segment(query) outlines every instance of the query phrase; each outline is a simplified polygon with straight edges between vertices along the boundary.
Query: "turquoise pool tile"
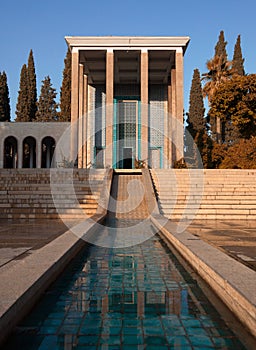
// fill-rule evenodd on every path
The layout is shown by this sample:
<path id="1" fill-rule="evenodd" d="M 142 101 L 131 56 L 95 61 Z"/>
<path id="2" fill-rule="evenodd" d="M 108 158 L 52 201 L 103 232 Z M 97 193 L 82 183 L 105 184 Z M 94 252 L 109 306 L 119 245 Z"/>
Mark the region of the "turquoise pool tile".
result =
<path id="1" fill-rule="evenodd" d="M 210 337 L 198 335 L 190 335 L 189 338 L 190 341 L 194 347 L 213 347 L 214 344 L 213 343 Z"/>
<path id="2" fill-rule="evenodd" d="M 143 350 L 145 349 L 144 345 L 123 345 L 122 348 L 122 350 Z M 118 350 L 120 350 L 119 348 Z"/>
<path id="3" fill-rule="evenodd" d="M 227 349 L 238 350 L 241 348 L 243 348 L 243 345 L 237 341 L 236 342 L 235 338 L 230 338 L 232 337 L 227 338 L 223 337 L 224 338 L 218 337 L 213 337 L 212 339 L 215 346 L 215 348 L 220 349 Z"/>
<path id="4" fill-rule="evenodd" d="M 98 337 L 100 336 L 94 335 L 96 336 L 90 335 L 86 336 L 82 335 L 80 336 L 78 336 L 78 344 L 81 345 L 86 345 L 97 346 L 98 343 L 100 338 Z"/>
<path id="5" fill-rule="evenodd" d="M 57 319 L 49 318 L 44 321 L 42 326 L 44 327 L 53 326 L 59 326 L 61 325 L 63 321 L 62 319 Z"/>
<path id="6" fill-rule="evenodd" d="M 162 336 L 152 335 L 148 335 L 144 336 L 144 344 L 146 345 L 146 349 L 148 345 L 155 345 L 158 349 L 158 346 L 164 345 L 167 346 L 168 344 L 166 337 Z"/>
<path id="7" fill-rule="evenodd" d="M 52 335 L 57 333 L 60 327 L 59 325 L 50 325 L 48 326 L 41 326 L 38 331 L 38 334 L 43 335 Z M 70 334 L 75 334 L 75 332 L 73 333 L 71 332 Z"/>
<path id="8" fill-rule="evenodd" d="M 126 345 L 130 345 L 132 344 L 136 346 L 137 345 L 143 345 L 145 343 L 144 340 L 143 336 L 141 335 L 135 335 L 127 334 L 123 334 L 122 337 L 122 343 Z"/>
<path id="9" fill-rule="evenodd" d="M 120 344 L 114 345 L 113 344 L 107 347 L 106 348 L 106 344 L 100 344 L 97 348 L 97 350 L 107 350 L 105 349 L 112 350 L 120 350 L 121 346 L 120 348 Z"/>
<path id="10" fill-rule="evenodd" d="M 123 327 L 122 332 L 125 335 L 142 335 L 142 328 L 138 327 Z"/>
<path id="11" fill-rule="evenodd" d="M 182 350 L 184 346 L 191 346 L 191 345 L 187 337 L 185 336 L 176 336 L 170 335 L 172 336 L 167 335 L 167 337 L 166 337 L 169 344 L 173 347 L 179 348 L 179 346 Z"/>
<path id="12" fill-rule="evenodd" d="M 114 319 L 110 318 L 108 319 L 104 319 L 103 322 L 103 327 L 121 327 L 122 325 L 122 319 Z"/>
<path id="13" fill-rule="evenodd" d="M 124 327 L 141 327 L 141 320 L 139 319 L 124 319 L 123 323 Z"/>
<path id="14" fill-rule="evenodd" d="M 106 335 L 115 336 L 120 336 L 121 334 L 121 329 L 123 328 L 119 327 L 103 327 L 102 330 L 102 334 Z"/>
<path id="15" fill-rule="evenodd" d="M 167 335 L 172 336 L 180 335 L 184 336 L 186 334 L 186 330 L 182 327 L 165 327 L 165 331 Z"/>
<path id="16" fill-rule="evenodd" d="M 100 344 L 104 344 L 112 346 L 113 345 L 120 345 L 121 343 L 121 337 L 118 335 L 110 335 L 108 336 L 102 336 L 100 339 Z"/>
<path id="17" fill-rule="evenodd" d="M 79 328 L 78 335 L 94 335 L 92 336 L 100 335 L 102 332 L 102 328 L 89 328 L 85 326 L 82 326 Z"/>
<path id="18" fill-rule="evenodd" d="M 191 278 L 173 255 L 160 240 L 158 236 L 154 237 L 138 246 L 126 248 L 110 249 L 91 246 L 84 256 L 80 253 L 79 258 L 64 276 L 46 294 L 50 301 L 44 301 L 34 314 L 22 322 L 26 326 L 17 336 L 20 344 L 26 343 L 26 337 L 31 337 L 35 346 L 30 345 L 25 347 L 26 350 L 38 350 L 45 339 L 45 345 L 57 337 L 60 341 L 53 350 L 64 350 L 64 339 L 70 339 L 69 347 L 75 350 L 83 349 L 134 350 L 150 349 L 157 350 L 165 349 L 200 350 L 213 348 L 244 349 L 242 345 L 225 324 L 217 312 L 202 293 L 195 281 Z M 17 350 L 16 346 L 3 350 Z M 31 328 L 36 333 L 31 335 Z M 193 296 L 189 296 L 192 290 Z"/>
<path id="19" fill-rule="evenodd" d="M 160 319 L 156 318 L 148 319 L 147 318 L 143 320 L 143 327 L 159 328 L 162 327 L 162 323 L 161 323 Z"/>
<path id="20" fill-rule="evenodd" d="M 170 348 L 166 345 L 157 345 L 157 349 L 156 349 L 156 345 L 152 344 L 153 345 L 146 345 L 145 349 L 147 350 L 167 350 Z"/>
<path id="21" fill-rule="evenodd" d="M 58 331 L 59 334 L 73 334 L 73 335 L 78 333 L 79 327 L 79 325 L 64 325 L 60 327 Z"/>
<path id="22" fill-rule="evenodd" d="M 45 336 L 43 340 L 38 349 L 41 350 L 58 349 L 60 349 L 61 344 L 59 343 L 58 338 L 57 336 Z"/>

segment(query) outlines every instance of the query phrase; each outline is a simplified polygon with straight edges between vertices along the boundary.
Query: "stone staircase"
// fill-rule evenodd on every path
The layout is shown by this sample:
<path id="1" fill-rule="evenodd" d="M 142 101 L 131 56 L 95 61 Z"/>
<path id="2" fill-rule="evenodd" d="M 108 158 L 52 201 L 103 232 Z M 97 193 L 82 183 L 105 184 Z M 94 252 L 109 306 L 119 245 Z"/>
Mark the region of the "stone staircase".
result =
<path id="1" fill-rule="evenodd" d="M 100 193 L 102 189 L 105 169 L 93 169 L 91 170 L 83 169 L 0 169 L 0 218 L 9 219 L 21 219 L 25 218 L 32 219 L 57 219 L 60 213 L 62 218 L 69 219 L 85 218 L 86 216 L 91 216 L 95 214 L 97 209 Z"/>
<path id="2" fill-rule="evenodd" d="M 218 169 L 191 170 L 181 169 L 152 169 L 150 171 L 154 186 L 161 214 L 174 220 L 186 219 L 231 220 L 256 220 L 256 170 Z"/>

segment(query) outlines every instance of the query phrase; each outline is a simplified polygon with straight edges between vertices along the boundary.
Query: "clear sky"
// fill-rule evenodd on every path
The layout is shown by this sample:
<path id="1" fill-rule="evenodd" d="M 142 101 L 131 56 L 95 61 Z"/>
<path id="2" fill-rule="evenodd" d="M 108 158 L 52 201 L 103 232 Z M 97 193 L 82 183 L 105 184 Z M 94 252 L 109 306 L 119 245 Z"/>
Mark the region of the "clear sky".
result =
<path id="1" fill-rule="evenodd" d="M 196 67 L 202 73 L 206 71 L 205 65 L 207 60 L 213 56 L 220 29 L 224 31 L 229 59 L 232 59 L 234 47 L 238 34 L 241 34 L 241 44 L 243 56 L 245 60 L 245 73 L 256 73 L 256 27 L 255 22 L 256 4 L 255 0 L 217 0 L 208 2 L 196 0 L 135 0 L 123 1 L 111 0 L 107 1 L 97 0 L 21 0 L 1 1 L 1 10 L 0 33 L 1 38 L 0 55 L 0 71 L 6 71 L 10 93 L 12 118 L 14 120 L 19 85 L 20 71 L 23 64 L 27 62 L 29 51 L 33 49 L 37 76 L 38 96 L 40 92 L 41 82 L 48 74 L 59 95 L 66 51 L 65 36 L 103 36 L 107 35 L 136 36 L 189 36 L 191 40 L 184 58 L 184 108 L 187 113 L 192 74 Z"/>

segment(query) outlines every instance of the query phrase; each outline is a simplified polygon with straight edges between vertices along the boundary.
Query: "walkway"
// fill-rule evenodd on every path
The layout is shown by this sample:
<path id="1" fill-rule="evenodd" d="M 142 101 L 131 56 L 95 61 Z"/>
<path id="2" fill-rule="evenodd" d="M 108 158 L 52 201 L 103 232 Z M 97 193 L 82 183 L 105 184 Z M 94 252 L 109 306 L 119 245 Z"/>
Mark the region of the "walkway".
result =
<path id="1" fill-rule="evenodd" d="M 252 269 L 256 271 L 256 220 L 248 221 L 242 220 L 236 221 L 234 220 L 230 221 L 226 220 L 222 221 L 212 220 L 194 220 L 187 229 L 189 232 L 210 244 Z"/>
<path id="2" fill-rule="evenodd" d="M 40 219 L 36 220 L 16 219 L 9 220 L 5 219 L 0 219 L 0 268 L 14 259 L 23 259 L 34 251 L 39 249 L 67 231 L 66 225 L 60 220 L 44 220 Z"/>

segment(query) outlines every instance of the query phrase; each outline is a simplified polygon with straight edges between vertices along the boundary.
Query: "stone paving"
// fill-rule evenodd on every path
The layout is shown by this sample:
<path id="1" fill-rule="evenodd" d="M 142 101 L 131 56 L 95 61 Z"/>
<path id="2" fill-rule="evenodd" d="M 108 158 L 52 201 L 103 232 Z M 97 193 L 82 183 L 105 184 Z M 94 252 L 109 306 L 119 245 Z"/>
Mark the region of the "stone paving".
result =
<path id="1" fill-rule="evenodd" d="M 235 259 L 247 266 L 256 271 L 256 221 L 223 221 L 199 220 L 193 221 L 187 229 L 189 232 L 221 250 Z M 60 220 L 24 220 L 0 220 L 0 267 L 6 264 L 13 259 L 20 259 L 24 258 L 34 250 L 38 249 L 56 238 L 68 229 L 64 223 Z M 129 214 L 130 218 L 139 219 L 139 210 L 133 210 Z M 139 205 L 143 210 L 145 219 L 147 213 L 144 201 Z M 122 179 L 120 184 L 124 185 L 124 179 Z M 124 216 L 122 213 L 117 216 Z"/>
<path id="2" fill-rule="evenodd" d="M 249 221 L 249 220 L 230 221 L 204 220 L 194 220 L 187 229 L 189 232 L 221 250 L 230 256 L 247 266 L 256 271 L 256 220 Z"/>
<path id="3" fill-rule="evenodd" d="M 40 248 L 56 238 L 68 230 L 67 226 L 60 220 L 46 220 L 36 219 L 38 220 L 14 219 L 10 220 L 2 219 L 0 221 L 0 267 L 7 264 L 9 262 L 14 259 L 23 259 L 34 250 L 40 249 Z"/>

